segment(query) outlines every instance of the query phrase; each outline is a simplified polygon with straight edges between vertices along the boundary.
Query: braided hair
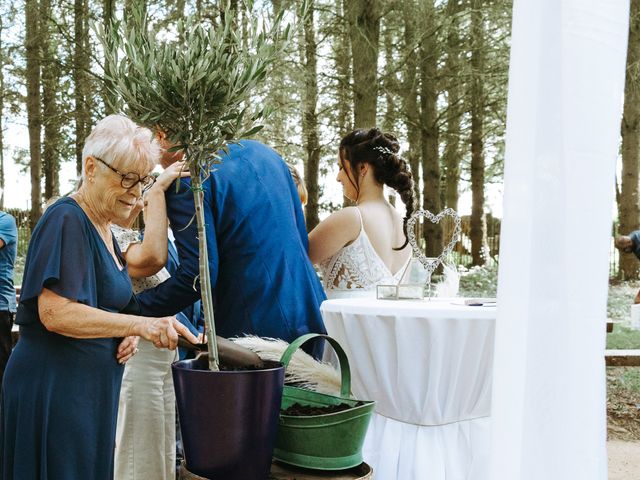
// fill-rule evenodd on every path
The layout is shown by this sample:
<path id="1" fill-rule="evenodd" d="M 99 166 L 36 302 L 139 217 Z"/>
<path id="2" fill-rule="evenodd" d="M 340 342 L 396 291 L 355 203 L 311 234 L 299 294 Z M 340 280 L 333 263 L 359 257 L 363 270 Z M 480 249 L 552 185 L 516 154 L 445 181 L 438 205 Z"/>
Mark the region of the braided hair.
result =
<path id="1" fill-rule="evenodd" d="M 377 127 L 369 129 L 357 129 L 342 138 L 339 149 L 341 163 L 348 162 L 352 172 L 357 172 L 360 165 L 365 163 L 372 166 L 376 182 L 387 185 L 397 191 L 406 208 L 406 212 L 403 222 L 403 232 L 405 236 L 405 243 L 394 250 L 402 250 L 408 244 L 407 231 L 407 222 L 414 210 L 415 204 L 412 175 L 409 170 L 407 162 L 398 155 L 400 148 L 398 140 L 393 134 L 381 132 Z M 359 196 L 359 179 L 356 174 L 354 180 L 349 179 Z"/>

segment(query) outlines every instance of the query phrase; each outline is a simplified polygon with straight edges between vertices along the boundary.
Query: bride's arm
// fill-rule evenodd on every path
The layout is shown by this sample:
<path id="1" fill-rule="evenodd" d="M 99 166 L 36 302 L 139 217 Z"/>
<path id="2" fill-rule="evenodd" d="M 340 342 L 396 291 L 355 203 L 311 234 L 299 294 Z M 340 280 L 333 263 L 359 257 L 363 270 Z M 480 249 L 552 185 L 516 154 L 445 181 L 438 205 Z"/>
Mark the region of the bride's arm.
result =
<path id="1" fill-rule="evenodd" d="M 337 253 L 342 248 L 356 239 L 360 231 L 360 218 L 354 207 L 347 207 L 332 214 L 315 227 L 309 234 L 309 258 L 313 264 L 317 264 Z"/>

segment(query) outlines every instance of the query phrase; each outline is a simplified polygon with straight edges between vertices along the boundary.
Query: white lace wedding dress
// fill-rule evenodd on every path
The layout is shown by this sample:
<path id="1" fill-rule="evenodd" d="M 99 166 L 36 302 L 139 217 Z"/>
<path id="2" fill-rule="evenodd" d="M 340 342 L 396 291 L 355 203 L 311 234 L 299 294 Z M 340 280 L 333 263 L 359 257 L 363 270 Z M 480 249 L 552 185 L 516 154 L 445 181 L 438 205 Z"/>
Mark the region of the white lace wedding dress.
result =
<path id="1" fill-rule="evenodd" d="M 406 265 L 410 261 L 410 257 L 399 271 L 393 274 L 385 264 L 375 250 L 364 229 L 362 217 L 360 210 L 356 208 L 360 217 L 361 228 L 358 237 L 350 244 L 344 247 L 331 257 L 322 262 L 319 266 L 322 274 L 324 287 L 328 299 L 355 297 L 376 297 L 376 284 L 398 284 Z"/>

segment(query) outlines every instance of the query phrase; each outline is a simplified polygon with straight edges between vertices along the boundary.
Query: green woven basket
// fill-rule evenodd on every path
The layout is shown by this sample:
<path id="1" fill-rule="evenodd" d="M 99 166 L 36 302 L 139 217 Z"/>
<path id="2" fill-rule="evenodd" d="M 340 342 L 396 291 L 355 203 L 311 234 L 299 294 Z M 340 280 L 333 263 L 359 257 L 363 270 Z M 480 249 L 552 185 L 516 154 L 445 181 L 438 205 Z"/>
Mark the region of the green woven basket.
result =
<path id="1" fill-rule="evenodd" d="M 286 368 L 294 352 L 307 341 L 320 336 L 330 343 L 338 356 L 341 372 L 341 389 L 340 396 L 333 396 L 289 386 L 284 387 L 279 425 L 274 454 L 274 459 L 293 465 L 311 469 L 338 470 L 354 467 L 362 463 L 362 447 L 375 402 L 353 399 L 350 390 L 351 381 L 349 364 L 346 354 L 337 341 L 327 335 L 315 334 L 308 334 L 300 337 L 290 344 L 280 359 Z M 343 404 L 352 405 L 349 409 L 334 413 L 309 416 L 295 416 L 285 415 L 281 413 L 294 403 L 302 405 L 322 407 Z"/>

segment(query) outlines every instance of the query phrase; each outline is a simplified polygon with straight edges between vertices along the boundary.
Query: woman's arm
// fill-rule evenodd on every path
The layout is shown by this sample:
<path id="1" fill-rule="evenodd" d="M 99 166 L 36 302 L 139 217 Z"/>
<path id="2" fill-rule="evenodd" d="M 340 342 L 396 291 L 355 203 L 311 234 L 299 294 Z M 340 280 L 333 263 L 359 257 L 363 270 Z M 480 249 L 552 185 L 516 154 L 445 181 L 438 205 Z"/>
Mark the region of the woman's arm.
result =
<path id="1" fill-rule="evenodd" d="M 139 336 L 150 341 L 158 348 L 168 348 L 172 350 L 177 347 L 178 333 L 193 343 L 197 343 L 198 339 L 183 325 L 174 317 L 152 318 L 108 312 L 73 301 L 59 295 L 48 289 L 44 288 L 38 298 L 38 307 L 40 319 L 47 330 L 73 338 L 101 338 Z"/>
<path id="2" fill-rule="evenodd" d="M 345 246 L 356 239 L 360 231 L 360 218 L 354 207 L 347 207 L 332 214 L 315 227 L 309 234 L 309 258 L 313 264 L 317 264 L 332 256 Z"/>
<path id="3" fill-rule="evenodd" d="M 131 244 L 124 254 L 128 267 L 129 275 L 134 278 L 143 278 L 154 274 L 163 268 L 167 260 L 167 231 L 168 227 L 165 198 L 165 191 L 176 178 L 189 176 L 188 170 L 182 171 L 184 162 L 177 162 L 167 168 L 158 178 L 154 184 L 144 196 L 145 206 L 145 232 L 142 242 Z"/>

